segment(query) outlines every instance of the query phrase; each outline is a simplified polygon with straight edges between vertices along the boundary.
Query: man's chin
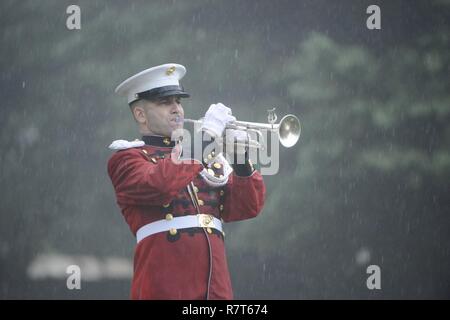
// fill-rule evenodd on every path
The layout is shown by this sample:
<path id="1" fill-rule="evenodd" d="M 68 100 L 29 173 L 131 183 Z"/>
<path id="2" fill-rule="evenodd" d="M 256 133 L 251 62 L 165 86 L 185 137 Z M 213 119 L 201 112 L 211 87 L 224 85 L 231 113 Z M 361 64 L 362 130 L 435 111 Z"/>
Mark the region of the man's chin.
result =
<path id="1" fill-rule="evenodd" d="M 180 136 L 181 137 L 182 137 L 184 132 L 183 125 L 177 125 L 173 127 L 171 132 L 169 136 L 172 137 L 172 140 L 178 140 Z"/>
<path id="2" fill-rule="evenodd" d="M 170 130 L 174 131 L 176 130 L 183 129 L 184 125 L 183 127 L 183 123 L 178 123 L 172 122 L 168 125 L 170 126 Z"/>

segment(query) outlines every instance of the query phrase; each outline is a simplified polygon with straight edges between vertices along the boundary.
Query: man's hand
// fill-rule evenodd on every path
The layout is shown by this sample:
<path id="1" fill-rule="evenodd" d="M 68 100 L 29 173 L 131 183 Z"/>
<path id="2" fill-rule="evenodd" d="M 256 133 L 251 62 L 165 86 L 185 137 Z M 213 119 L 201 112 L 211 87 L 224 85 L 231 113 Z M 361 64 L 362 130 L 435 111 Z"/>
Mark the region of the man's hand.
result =
<path id="1" fill-rule="evenodd" d="M 251 176 L 254 170 L 253 166 L 250 160 L 248 151 L 250 138 L 247 131 L 241 130 L 230 129 L 226 129 L 225 134 L 225 139 L 226 143 L 225 148 L 226 153 L 232 164 L 234 171 L 238 176 Z"/>
<path id="2" fill-rule="evenodd" d="M 225 134 L 226 148 L 228 155 L 232 155 L 235 151 L 237 155 L 245 154 L 249 141 L 249 139 L 248 132 L 243 130 L 227 129 L 226 128 Z"/>
<path id="3" fill-rule="evenodd" d="M 212 136 L 212 137 L 217 138 L 222 137 L 224 131 L 227 124 L 236 120 L 236 118 L 232 114 L 232 110 L 221 103 L 216 104 L 212 104 L 209 108 L 204 117 L 202 125 L 202 129 Z"/>

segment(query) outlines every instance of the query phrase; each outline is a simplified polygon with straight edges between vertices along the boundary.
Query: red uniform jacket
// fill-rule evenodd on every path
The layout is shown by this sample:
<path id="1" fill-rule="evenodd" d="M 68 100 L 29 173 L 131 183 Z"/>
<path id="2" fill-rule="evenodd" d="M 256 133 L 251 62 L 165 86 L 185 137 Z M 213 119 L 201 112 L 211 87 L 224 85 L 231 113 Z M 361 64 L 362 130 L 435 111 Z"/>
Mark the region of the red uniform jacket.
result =
<path id="1" fill-rule="evenodd" d="M 187 161 L 176 165 L 171 158 L 173 142 L 169 143 L 161 137 L 152 137 L 151 142 L 141 147 L 122 150 L 113 154 L 108 163 L 108 172 L 116 193 L 117 202 L 134 236 L 140 227 L 158 220 L 165 219 L 166 214 L 171 213 L 174 217 L 198 214 L 185 187 L 192 181 L 198 191 L 201 213 L 211 214 L 225 222 L 243 220 L 257 216 L 264 204 L 265 186 L 261 175 L 256 170 L 249 176 L 238 176 L 233 172 L 225 186 L 216 188 L 209 186 L 198 173 L 205 167 L 199 162 Z M 167 232 L 162 232 L 151 235 L 139 242 L 135 249 L 134 266 L 131 294 L 131 299 L 232 299 L 233 295 L 226 257 L 223 234 L 214 228 L 210 235 L 203 227 L 180 229 L 174 236 Z"/>

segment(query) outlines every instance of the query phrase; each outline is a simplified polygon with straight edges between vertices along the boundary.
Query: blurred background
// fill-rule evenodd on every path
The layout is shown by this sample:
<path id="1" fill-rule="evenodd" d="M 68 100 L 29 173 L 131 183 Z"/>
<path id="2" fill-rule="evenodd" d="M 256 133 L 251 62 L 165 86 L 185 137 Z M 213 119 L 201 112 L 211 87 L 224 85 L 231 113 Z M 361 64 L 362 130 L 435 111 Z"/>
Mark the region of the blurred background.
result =
<path id="1" fill-rule="evenodd" d="M 299 143 L 291 149 L 280 148 L 280 173 L 265 178 L 268 193 L 264 210 L 257 219 L 227 225 L 226 247 L 236 299 L 450 299 L 450 38 L 450 0 L 334 1 L 330 0 L 172 1 L 12 1 L 0 1 L 1 68 L 0 165 L 0 299 L 129 299 L 134 240 L 115 202 L 115 196 L 105 167 L 112 152 L 107 147 L 114 139 L 140 139 L 125 99 L 114 94 L 114 88 L 124 79 L 148 67 L 169 62 L 184 64 L 188 71 L 182 83 L 193 98 L 183 101 L 187 118 L 200 118 L 211 103 L 221 102 L 230 107 L 239 120 L 267 122 L 266 110 L 276 105 L 278 114 L 294 113 L 302 120 L 303 130 Z M 81 266 L 81 290 L 66 289 L 66 267 L 72 263 Z M 81 30 L 66 29 L 67 7 L 73 3 L 81 7 Z M 373 3 L 381 8 L 381 30 L 368 30 L 366 8 Z M 366 285 L 368 265 L 379 265 L 381 272 L 381 290 L 369 290 Z"/>

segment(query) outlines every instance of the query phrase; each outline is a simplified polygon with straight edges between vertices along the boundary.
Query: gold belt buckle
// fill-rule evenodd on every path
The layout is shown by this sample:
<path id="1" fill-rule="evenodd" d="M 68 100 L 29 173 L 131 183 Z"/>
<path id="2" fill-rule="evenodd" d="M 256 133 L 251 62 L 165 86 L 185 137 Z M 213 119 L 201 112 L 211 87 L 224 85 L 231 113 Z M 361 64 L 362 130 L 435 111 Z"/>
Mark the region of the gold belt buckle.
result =
<path id="1" fill-rule="evenodd" d="M 199 226 L 205 228 L 209 227 L 210 228 L 215 228 L 213 217 L 212 215 L 204 214 L 197 214 L 198 218 Z"/>

